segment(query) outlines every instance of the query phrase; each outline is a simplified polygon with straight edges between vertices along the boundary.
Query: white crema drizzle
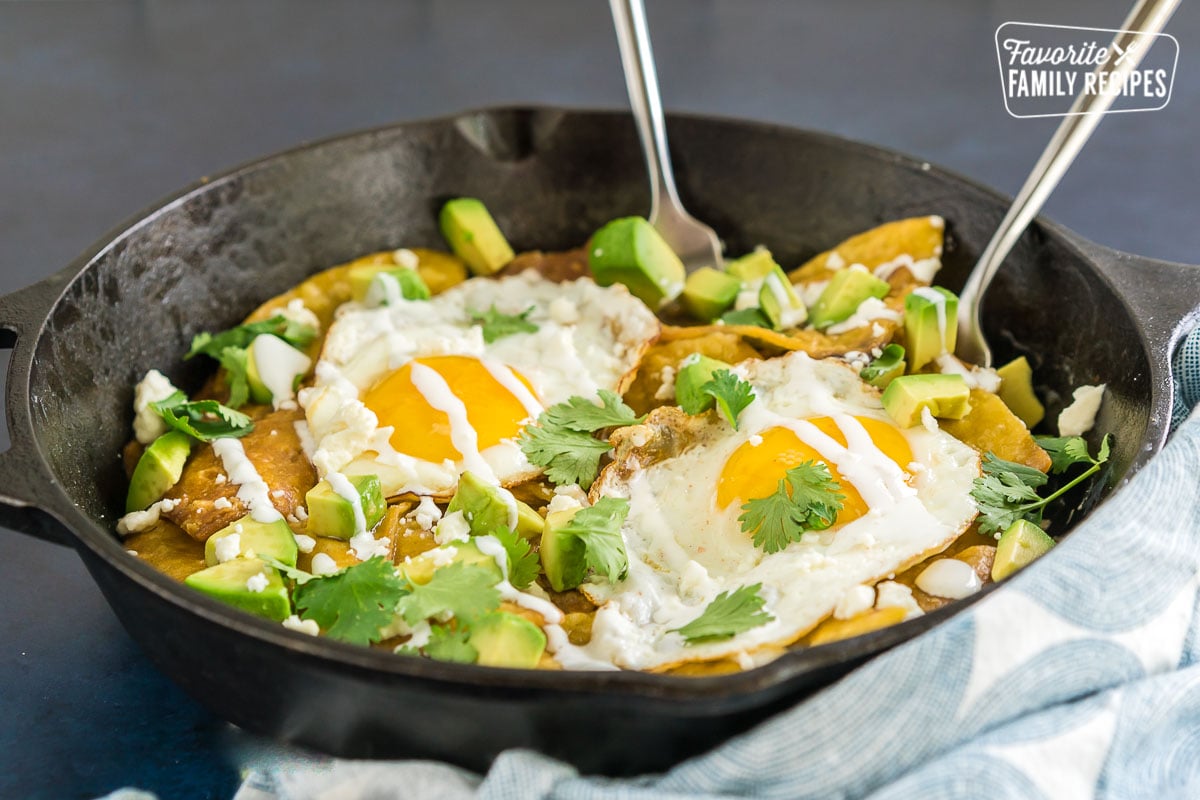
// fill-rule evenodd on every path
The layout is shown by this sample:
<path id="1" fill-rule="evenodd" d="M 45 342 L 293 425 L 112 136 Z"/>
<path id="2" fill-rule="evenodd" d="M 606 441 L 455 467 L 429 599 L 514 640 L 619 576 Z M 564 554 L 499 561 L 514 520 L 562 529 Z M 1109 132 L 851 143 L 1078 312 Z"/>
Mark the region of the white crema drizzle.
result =
<path id="1" fill-rule="evenodd" d="M 213 441 L 212 448 L 221 461 L 230 483 L 238 486 L 237 497 L 245 504 L 254 520 L 261 523 L 269 523 L 283 518 L 270 499 L 269 488 L 245 453 L 242 443 L 237 438 L 221 438 Z"/>
<path id="2" fill-rule="evenodd" d="M 435 370 L 414 360 L 411 367 L 411 381 L 431 407 L 446 414 L 449 420 L 451 441 L 456 449 L 462 454 L 464 467 L 491 483 L 498 483 L 495 473 L 479 451 L 477 433 L 468 418 L 465 403 L 453 393 L 445 379 Z"/>

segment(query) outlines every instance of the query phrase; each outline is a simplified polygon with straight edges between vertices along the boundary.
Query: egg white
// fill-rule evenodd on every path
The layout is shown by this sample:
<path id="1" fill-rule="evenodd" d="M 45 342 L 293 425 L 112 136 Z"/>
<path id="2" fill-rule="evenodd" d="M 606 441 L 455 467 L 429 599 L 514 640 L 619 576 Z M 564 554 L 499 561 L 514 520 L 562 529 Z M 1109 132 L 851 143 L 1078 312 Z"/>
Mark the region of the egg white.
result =
<path id="1" fill-rule="evenodd" d="M 831 613 L 838 599 L 854 587 L 880 580 L 947 546 L 967 527 L 977 512 L 969 491 L 980 470 L 977 452 L 944 432 L 919 427 L 902 431 L 913 452 L 911 487 L 895 463 L 854 436 L 852 415 L 888 421 L 877 392 L 844 365 L 796 353 L 776 359 L 745 362 L 734 370 L 753 385 L 757 399 L 741 414 L 737 432 L 714 413 L 690 419 L 674 408 L 659 409 L 642 427 L 627 429 L 619 435 L 617 457 L 593 487 L 592 495 L 628 498 L 631 508 L 622 530 L 630 562 L 628 578 L 616 584 L 589 583 L 581 589 L 601 606 L 595 618 L 588 655 L 630 669 L 665 669 L 684 662 L 732 657 L 745 661 L 751 653 L 794 642 Z M 777 553 L 765 554 L 740 527 L 741 502 L 717 509 L 717 487 L 725 462 L 739 446 L 766 430 L 816 416 L 832 416 L 847 435 L 849 450 L 837 456 L 839 471 L 859 489 L 871 507 L 865 516 L 830 530 L 809 533 Z M 690 645 L 674 630 L 697 618 L 719 593 L 758 583 L 772 621 L 724 641 Z"/>
<path id="2" fill-rule="evenodd" d="M 528 462 L 514 439 L 506 439 L 477 453 L 463 452 L 463 460 L 434 463 L 398 452 L 389 441 L 394 427 L 383 425 L 361 398 L 374 384 L 412 359 L 449 355 L 479 357 L 495 375 L 512 369 L 529 381 L 534 394 L 523 401 L 531 422 L 543 408 L 577 395 L 593 398 L 600 389 L 621 391 L 631 379 L 643 352 L 657 338 L 661 326 L 654 314 L 622 286 L 599 287 L 588 277 L 565 283 L 550 282 L 531 270 L 515 276 L 471 279 L 425 301 L 403 301 L 374 309 L 354 302 L 343 305 L 329 331 L 315 369 L 315 383 L 298 394 L 312 443 L 311 459 L 321 477 L 331 473 L 379 475 L 386 496 L 407 493 L 445 497 L 453 493 L 463 469 L 487 473 L 498 483 L 508 486 L 536 476 L 539 470 Z M 512 334 L 487 344 L 471 312 L 485 312 L 494 305 L 501 314 L 519 314 L 531 308 L 527 319 L 538 327 L 537 332 Z M 457 397 L 464 405 L 490 402 L 488 397 Z M 521 389 L 508 372 L 515 397 Z"/>

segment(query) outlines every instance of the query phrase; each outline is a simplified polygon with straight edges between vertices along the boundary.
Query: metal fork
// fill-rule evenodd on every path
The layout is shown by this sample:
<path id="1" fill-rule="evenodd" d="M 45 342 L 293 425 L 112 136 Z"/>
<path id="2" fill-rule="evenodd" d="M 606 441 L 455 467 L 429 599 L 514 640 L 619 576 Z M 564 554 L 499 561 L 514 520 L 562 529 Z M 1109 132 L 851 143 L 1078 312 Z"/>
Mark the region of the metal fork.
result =
<path id="1" fill-rule="evenodd" d="M 609 0 L 619 44 L 629 97 L 648 169 L 651 188 L 651 207 L 649 221 L 678 255 L 689 273 L 704 266 L 723 268 L 722 247 L 713 229 L 697 220 L 684 209 L 676 189 L 668 147 L 661 101 L 643 4 L 642 0 Z"/>
<path id="2" fill-rule="evenodd" d="M 992 353 L 983 335 L 980 320 L 980 309 L 983 297 L 995 274 L 1028 225 L 1037 214 L 1090 136 L 1116 96 L 1105 93 L 1089 94 L 1085 90 L 1078 96 L 1036 164 L 1003 220 L 974 267 L 960 296 L 958 308 L 956 355 L 965 361 L 987 367 L 992 366 Z M 1111 61 L 1097 66 L 1096 73 L 1108 73 L 1113 81 L 1121 81 L 1136 68 L 1148 47 L 1129 50 L 1129 46 L 1138 36 L 1155 34 L 1161 31 L 1181 0 L 1141 0 L 1133 9 L 1113 41 L 1111 52 L 1126 53 L 1125 57 L 1110 66 Z"/>

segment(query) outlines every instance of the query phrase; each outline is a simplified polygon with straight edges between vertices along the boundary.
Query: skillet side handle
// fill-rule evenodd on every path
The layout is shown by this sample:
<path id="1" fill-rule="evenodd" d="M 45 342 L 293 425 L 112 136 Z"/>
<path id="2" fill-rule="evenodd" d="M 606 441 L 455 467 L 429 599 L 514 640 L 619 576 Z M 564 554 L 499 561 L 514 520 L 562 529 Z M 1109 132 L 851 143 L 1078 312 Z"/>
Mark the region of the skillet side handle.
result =
<path id="1" fill-rule="evenodd" d="M 0 454 L 0 527 L 12 529 L 55 544 L 73 547 L 75 538 L 49 511 L 62 502 L 60 489 L 38 450 L 34 433 L 30 387 L 34 340 L 48 312 L 67 284 L 67 274 L 59 273 L 40 282 L 0 298 L 0 348 L 12 350 L 4 393 L 5 415 L 11 442 L 9 449 Z"/>
<path id="2" fill-rule="evenodd" d="M 1129 305 L 1155 358 L 1154 368 L 1163 373 L 1153 379 L 1165 381 L 1168 397 L 1174 393 L 1174 377 L 1170 374 L 1172 357 L 1181 340 L 1200 323 L 1200 265 L 1191 265 L 1162 261 L 1124 253 L 1088 243 L 1087 250 L 1114 284 L 1120 295 Z"/>

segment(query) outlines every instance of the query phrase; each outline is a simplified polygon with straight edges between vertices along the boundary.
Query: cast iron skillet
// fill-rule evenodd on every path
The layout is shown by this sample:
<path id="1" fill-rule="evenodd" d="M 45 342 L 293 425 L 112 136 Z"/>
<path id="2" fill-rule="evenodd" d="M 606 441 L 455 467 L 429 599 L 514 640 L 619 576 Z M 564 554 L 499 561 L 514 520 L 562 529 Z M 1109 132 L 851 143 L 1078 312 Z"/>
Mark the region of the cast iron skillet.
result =
<path id="1" fill-rule="evenodd" d="M 160 368 L 185 389 L 197 388 L 208 365 L 180 360 L 195 332 L 233 326 L 256 305 L 318 270 L 370 251 L 406 246 L 443 246 L 434 221 L 439 204 L 454 194 L 483 197 L 518 250 L 572 248 L 613 217 L 646 212 L 649 195 L 632 122 L 626 114 L 541 108 L 505 108 L 357 133 L 276 155 L 192 186 L 117 230 L 57 275 L 0 300 L 1 345 L 14 348 L 6 391 L 12 449 L 0 455 L 0 524 L 75 548 L 127 630 L 160 667 L 215 713 L 249 730 L 343 756 L 434 757 L 481 769 L 502 749 L 522 745 L 568 759 L 588 771 L 631 773 L 662 768 L 755 723 L 876 654 L 931 627 L 963 604 L 854 640 L 791 653 L 764 667 L 731 676 L 689 679 L 634 673 L 559 673 L 489 669 L 401 657 L 306 636 L 237 612 L 184 587 L 127 554 L 113 532 L 127 487 L 117 454 L 130 432 L 132 387 L 149 368 Z M 1200 315 L 1200 270 L 1113 252 L 1043 220 L 1025 235 L 989 293 L 984 320 L 998 359 L 1029 355 L 1052 420 L 1077 384 L 1106 382 L 1109 388 L 1096 430 L 1115 434 L 1115 453 L 1104 480 L 1074 509 L 1060 509 L 1059 521 L 1082 514 L 1142 465 L 1162 445 L 1170 412 L 1169 352 L 1186 324 Z M 956 289 L 1006 209 L 1006 199 L 937 168 L 891 152 L 824 135 L 754 123 L 674 116 L 669 125 L 681 191 L 688 208 L 715 227 L 735 254 L 763 242 L 788 266 L 882 221 L 921 214 L 945 216 L 949 243 L 939 282 Z"/>

